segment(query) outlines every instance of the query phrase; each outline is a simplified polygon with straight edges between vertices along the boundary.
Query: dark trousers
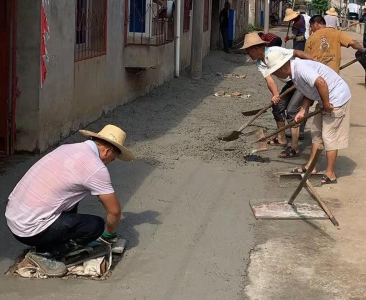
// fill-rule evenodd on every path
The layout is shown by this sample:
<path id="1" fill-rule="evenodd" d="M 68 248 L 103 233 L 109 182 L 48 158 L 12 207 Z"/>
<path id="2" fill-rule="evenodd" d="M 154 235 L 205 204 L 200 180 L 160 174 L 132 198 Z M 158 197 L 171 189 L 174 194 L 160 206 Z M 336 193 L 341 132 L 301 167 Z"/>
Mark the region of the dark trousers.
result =
<path id="1" fill-rule="evenodd" d="M 70 248 L 70 243 L 74 242 L 78 245 L 84 246 L 100 237 L 104 230 L 105 226 L 105 222 L 101 217 L 90 215 L 77 213 L 77 206 L 73 210 L 64 212 L 59 216 L 55 222 L 42 232 L 32 237 L 21 237 L 14 235 L 17 240 L 26 245 L 36 247 L 36 251 L 42 253 L 44 252 L 66 254 Z"/>
<path id="2" fill-rule="evenodd" d="M 304 97 L 298 90 L 294 90 L 287 95 L 281 98 L 278 104 L 272 106 L 272 111 L 274 118 L 276 122 L 284 122 L 286 119 L 288 123 L 294 120 L 295 116 L 300 110 Z M 282 89 L 280 93 L 282 94 L 284 92 L 288 89 L 293 86 L 293 82 L 289 81 Z M 304 132 L 306 122 L 303 122 L 300 128 L 300 132 Z"/>
<path id="3" fill-rule="evenodd" d="M 223 41 L 224 49 L 225 52 L 228 52 L 229 50 L 229 42 L 228 38 L 229 30 L 228 28 L 220 28 L 221 33 Z"/>
<path id="4" fill-rule="evenodd" d="M 268 47 L 276 46 L 281 47 L 282 45 L 282 39 L 279 37 L 277 37 L 273 39 L 272 40 L 267 46 Z"/>

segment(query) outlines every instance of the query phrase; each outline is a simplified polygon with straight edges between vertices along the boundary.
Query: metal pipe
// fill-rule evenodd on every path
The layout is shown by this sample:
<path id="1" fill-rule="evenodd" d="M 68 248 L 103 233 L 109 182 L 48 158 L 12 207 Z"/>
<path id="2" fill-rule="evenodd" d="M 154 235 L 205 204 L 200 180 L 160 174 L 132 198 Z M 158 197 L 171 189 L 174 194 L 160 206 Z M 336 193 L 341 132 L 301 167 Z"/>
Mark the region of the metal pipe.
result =
<path id="1" fill-rule="evenodd" d="M 269 1 L 271 0 L 264 0 L 264 33 L 268 33 L 269 31 Z"/>
<path id="2" fill-rule="evenodd" d="M 180 73 L 180 45 L 181 25 L 181 0 L 176 0 L 174 4 L 175 4 L 175 9 L 174 16 L 176 20 L 176 24 L 175 43 L 175 77 L 179 77 Z"/>

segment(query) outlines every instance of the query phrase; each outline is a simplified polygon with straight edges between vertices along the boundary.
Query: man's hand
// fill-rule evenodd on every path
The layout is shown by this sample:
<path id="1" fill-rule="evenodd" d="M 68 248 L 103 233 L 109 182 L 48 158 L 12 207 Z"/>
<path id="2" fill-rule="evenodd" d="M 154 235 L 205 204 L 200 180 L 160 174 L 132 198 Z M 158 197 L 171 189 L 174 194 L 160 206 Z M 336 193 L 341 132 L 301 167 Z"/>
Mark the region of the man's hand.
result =
<path id="1" fill-rule="evenodd" d="M 287 35 L 284 39 L 285 43 L 289 41 L 290 39 L 289 35 L 288 37 Z"/>
<path id="2" fill-rule="evenodd" d="M 326 112 L 330 112 L 333 111 L 334 107 L 333 104 L 329 103 L 328 105 L 324 105 L 323 108 Z"/>
<path id="3" fill-rule="evenodd" d="M 294 119 L 296 123 L 297 122 L 300 122 L 305 116 L 305 110 L 301 108 L 299 112 L 297 114 Z"/>
<path id="4" fill-rule="evenodd" d="M 274 95 L 271 100 L 271 102 L 275 105 L 277 105 L 281 99 L 279 95 L 277 94 L 278 95 Z"/>

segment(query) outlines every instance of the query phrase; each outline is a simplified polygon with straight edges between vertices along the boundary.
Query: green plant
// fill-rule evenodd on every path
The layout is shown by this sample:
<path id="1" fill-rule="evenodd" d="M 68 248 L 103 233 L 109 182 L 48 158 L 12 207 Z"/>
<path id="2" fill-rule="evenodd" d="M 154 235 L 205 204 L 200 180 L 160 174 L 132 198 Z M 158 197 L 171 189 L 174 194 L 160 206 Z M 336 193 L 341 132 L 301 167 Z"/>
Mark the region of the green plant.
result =
<path id="1" fill-rule="evenodd" d="M 321 14 L 325 13 L 326 10 L 327 12 L 328 6 L 328 0 L 313 0 L 309 5 L 309 6 L 311 9 L 313 11 L 319 14 Z"/>
<path id="2" fill-rule="evenodd" d="M 254 25 L 250 23 L 249 25 L 248 23 L 248 31 L 249 33 L 255 31 L 255 26 Z"/>

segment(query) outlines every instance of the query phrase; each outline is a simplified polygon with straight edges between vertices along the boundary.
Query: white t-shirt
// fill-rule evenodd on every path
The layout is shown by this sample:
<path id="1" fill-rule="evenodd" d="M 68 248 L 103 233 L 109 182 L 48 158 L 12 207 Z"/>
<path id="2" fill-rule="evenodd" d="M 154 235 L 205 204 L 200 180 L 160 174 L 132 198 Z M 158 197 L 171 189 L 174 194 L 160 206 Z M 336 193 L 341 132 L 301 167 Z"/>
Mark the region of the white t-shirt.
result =
<path id="1" fill-rule="evenodd" d="M 282 47 L 274 46 L 272 47 L 265 47 L 265 57 L 267 57 L 269 53 L 270 53 L 273 51 L 280 51 L 283 55 L 292 54 L 293 56 L 294 50 L 295 49 L 287 49 Z M 256 63 L 258 70 L 263 76 L 265 78 L 269 75 L 267 72 L 267 66 L 262 60 L 258 59 L 257 59 Z"/>
<path id="2" fill-rule="evenodd" d="M 310 22 L 311 17 L 305 13 L 306 14 L 302 14 L 303 18 L 304 16 L 305 24 L 306 31 L 305 34 L 305 38 L 308 39 L 310 35 L 310 25 L 309 20 Z"/>
<path id="3" fill-rule="evenodd" d="M 328 85 L 329 93 L 329 101 L 334 107 L 338 107 L 342 106 L 349 101 L 351 97 L 351 93 L 349 88 L 345 81 L 334 71 L 332 69 L 321 63 L 308 60 L 295 59 L 290 62 L 291 68 L 291 75 L 293 83 L 294 83 L 299 91 L 306 97 L 312 100 L 318 101 L 322 107 L 322 104 L 320 96 L 315 86 L 315 81 L 319 76 L 323 78 Z"/>
<path id="4" fill-rule="evenodd" d="M 349 3 L 348 5 L 348 9 L 350 13 L 359 13 L 360 6 L 354 3 Z"/>
<path id="5" fill-rule="evenodd" d="M 89 193 L 95 195 L 110 194 L 114 192 L 111 182 L 109 171 L 99 157 L 98 149 L 93 141 L 87 141 L 82 143 L 63 145 L 46 155 L 30 168 L 16 186 L 10 195 L 5 214 L 9 228 L 16 235 L 22 237 L 28 237 L 33 236 L 43 231 L 51 225 L 60 215 L 64 211 L 70 210 Z"/>
<path id="6" fill-rule="evenodd" d="M 326 22 L 326 27 L 329 27 L 337 29 L 337 27 L 340 27 L 339 20 L 337 16 L 327 15 L 325 16 L 324 17 L 324 18 Z"/>

